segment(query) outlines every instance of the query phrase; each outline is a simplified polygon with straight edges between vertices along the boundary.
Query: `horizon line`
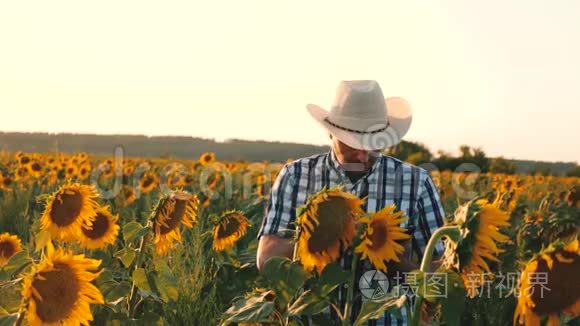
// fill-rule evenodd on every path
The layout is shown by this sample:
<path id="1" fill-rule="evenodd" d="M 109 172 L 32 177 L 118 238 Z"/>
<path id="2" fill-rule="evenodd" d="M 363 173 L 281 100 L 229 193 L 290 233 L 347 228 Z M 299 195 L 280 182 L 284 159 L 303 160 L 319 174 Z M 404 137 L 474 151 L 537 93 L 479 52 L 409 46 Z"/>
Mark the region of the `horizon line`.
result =
<path id="1" fill-rule="evenodd" d="M 149 135 L 142 133 L 100 133 L 78 132 L 73 132 L 63 131 L 59 132 L 43 131 L 0 131 L 0 133 L 7 134 L 36 134 L 59 135 L 99 136 L 129 136 L 151 138 L 183 138 L 200 139 L 210 141 L 217 143 L 226 143 L 229 141 L 238 141 L 261 142 L 290 144 L 319 147 L 329 147 L 329 145 L 309 143 L 302 143 L 289 141 L 277 140 L 254 139 L 238 138 L 225 138 L 222 140 L 215 138 L 202 136 L 166 134 L 160 135 Z M 501 155 L 496 157 L 486 156 L 489 158 L 503 158 L 507 160 L 518 161 L 540 162 L 555 163 L 572 163 L 579 165 L 579 161 L 555 161 L 537 160 L 522 158 L 512 158 Z M 403 141 L 411 142 L 422 145 L 432 152 L 432 150 L 429 146 L 422 142 L 408 139 L 403 139 Z M 481 147 L 475 146 L 473 147 L 468 144 L 464 144 L 472 148 L 477 148 L 481 149 L 485 152 Z M 440 150 L 436 150 L 432 155 L 435 156 Z M 452 155 L 455 153 L 450 153 L 443 151 L 444 152 Z"/>

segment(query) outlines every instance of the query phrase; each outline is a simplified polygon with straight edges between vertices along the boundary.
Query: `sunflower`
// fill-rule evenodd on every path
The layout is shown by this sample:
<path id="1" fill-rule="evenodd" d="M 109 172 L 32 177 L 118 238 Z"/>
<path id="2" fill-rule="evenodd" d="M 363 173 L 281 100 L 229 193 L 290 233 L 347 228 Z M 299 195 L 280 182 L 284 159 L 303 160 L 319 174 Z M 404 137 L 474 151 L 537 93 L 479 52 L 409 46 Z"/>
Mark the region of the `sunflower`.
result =
<path id="1" fill-rule="evenodd" d="M 123 201 L 125 206 L 127 206 L 133 203 L 136 199 L 136 195 L 134 189 L 131 187 L 124 187 L 123 190 Z"/>
<path id="2" fill-rule="evenodd" d="M 6 263 L 13 255 L 22 250 L 21 243 L 20 239 L 16 235 L 12 235 L 8 233 L 2 233 L 0 236 L 0 267 L 6 264 Z"/>
<path id="3" fill-rule="evenodd" d="M 206 180 L 208 189 L 214 189 L 218 183 L 219 179 L 220 180 L 221 173 L 217 171 L 214 171 Z"/>
<path id="4" fill-rule="evenodd" d="M 37 178 L 41 176 L 42 175 L 42 171 L 43 169 L 41 164 L 35 161 L 36 162 L 32 162 L 28 167 L 30 175 L 31 175 Z"/>
<path id="5" fill-rule="evenodd" d="M 146 172 L 141 176 L 139 184 L 141 193 L 148 193 L 152 191 L 157 186 L 158 182 L 158 177 L 154 174 L 150 172 Z"/>
<path id="6" fill-rule="evenodd" d="M 118 217 L 110 213 L 108 205 L 105 207 L 101 207 L 97 209 L 95 218 L 91 226 L 87 227 L 85 226 L 81 227 L 81 231 L 79 239 L 80 241 L 81 247 L 89 249 L 95 249 L 102 248 L 115 243 L 119 230 L 119 226 L 117 223 Z"/>
<path id="7" fill-rule="evenodd" d="M 31 161 L 31 159 L 30 157 L 26 155 L 22 155 L 19 159 L 19 164 L 22 166 L 28 165 Z"/>
<path id="8" fill-rule="evenodd" d="M 167 186 L 170 188 L 177 188 L 182 187 L 186 185 L 185 178 L 184 174 L 181 173 L 176 171 L 169 174 L 167 178 Z"/>
<path id="9" fill-rule="evenodd" d="M 112 160 L 107 160 L 107 161 L 100 163 L 97 167 L 97 169 L 101 172 L 100 176 L 106 179 L 111 177 L 114 175 L 115 169 L 113 168 L 113 164 Z"/>
<path id="10" fill-rule="evenodd" d="M 580 316 L 580 283 L 573 281 L 580 272 L 580 253 L 578 239 L 576 239 L 567 246 L 560 242 L 552 245 L 532 259 L 524 268 L 520 278 L 519 297 L 514 316 L 514 324 L 540 325 L 541 316 L 548 316 L 547 325 L 560 325 L 559 315 L 563 313 L 576 317 Z"/>
<path id="11" fill-rule="evenodd" d="M 248 220 L 240 211 L 228 211 L 223 214 L 213 229 L 213 247 L 215 251 L 222 251 L 231 248 L 239 239 L 245 235 L 250 225 Z"/>
<path id="12" fill-rule="evenodd" d="M 123 175 L 125 176 L 129 176 L 133 174 L 135 170 L 135 166 L 129 161 L 125 161 L 124 163 L 123 161 Z"/>
<path id="13" fill-rule="evenodd" d="M 90 175 L 92 168 L 90 163 L 86 162 L 81 165 L 78 172 L 78 176 L 80 180 L 84 180 L 88 178 Z"/>
<path id="14" fill-rule="evenodd" d="M 179 226 L 182 224 L 190 229 L 197 220 L 197 214 L 199 203 L 199 199 L 195 196 L 183 191 L 176 190 L 167 195 L 163 196 L 159 201 L 153 211 L 152 218 L 154 233 L 154 243 L 156 247 L 156 252 L 161 255 L 165 254 L 174 247 L 174 240 L 181 242 L 181 234 Z"/>
<path id="15" fill-rule="evenodd" d="M 266 181 L 266 176 L 264 175 L 258 175 L 256 179 L 256 185 L 263 185 Z"/>
<path id="16" fill-rule="evenodd" d="M 404 247 L 396 241 L 409 239 L 412 237 L 406 233 L 406 229 L 398 226 L 408 219 L 403 216 L 403 211 L 395 212 L 395 205 L 389 205 L 377 212 L 370 218 L 364 217 L 360 219 L 360 222 L 367 225 L 366 229 L 363 235 L 361 244 L 355 248 L 355 252 L 362 254 L 362 259 L 368 258 L 376 268 L 384 272 L 388 271 L 384 261 L 391 261 L 400 262 L 398 256 L 404 252 Z"/>
<path id="17" fill-rule="evenodd" d="M 33 326 L 40 325 L 88 325 L 93 319 L 89 304 L 104 304 L 103 294 L 90 282 L 96 279 L 100 273 L 96 272 L 100 265 L 101 261 L 87 258 L 83 255 L 77 255 L 61 250 L 49 250 L 48 256 L 35 267 L 31 273 L 24 278 L 22 293 L 23 299 L 28 308 L 26 312 L 29 325 Z"/>
<path id="18" fill-rule="evenodd" d="M 456 223 L 461 224 L 461 233 L 465 236 L 457 243 L 450 241 L 446 242 L 446 250 L 444 260 L 444 265 L 448 267 L 454 267 L 459 270 L 470 298 L 476 297 L 478 286 L 483 285 L 485 272 L 492 273 L 484 258 L 497 262 L 498 261 L 497 255 L 503 252 L 495 243 L 505 243 L 509 241 L 509 237 L 499 232 L 500 228 L 509 226 L 508 218 L 508 214 L 497 207 L 497 202 L 490 203 L 484 199 L 480 199 L 468 203 L 458 208 L 456 215 Z"/>
<path id="19" fill-rule="evenodd" d="M 19 167 L 16 171 L 15 176 L 15 180 L 23 182 L 27 181 L 30 175 L 28 167 L 24 166 L 25 167 Z"/>
<path id="20" fill-rule="evenodd" d="M 68 180 L 75 178 L 78 174 L 78 168 L 76 165 L 72 164 L 67 164 L 65 167 L 65 178 Z"/>
<path id="21" fill-rule="evenodd" d="M 82 163 L 88 160 L 88 155 L 86 153 L 82 152 L 77 155 L 78 160 Z"/>
<path id="22" fill-rule="evenodd" d="M 361 207 L 363 200 L 350 193 L 344 192 L 339 188 L 327 189 L 326 188 L 313 195 L 305 206 L 299 212 L 297 222 L 299 227 L 298 246 L 298 256 L 305 269 L 309 271 L 316 269 L 320 273 L 327 264 L 335 260 L 339 257 L 341 245 L 349 245 L 356 234 L 356 219 L 363 214 Z"/>
<path id="23" fill-rule="evenodd" d="M 90 227 L 95 217 L 98 205 L 95 200 L 98 196 L 96 190 L 93 186 L 76 184 L 68 184 L 62 186 L 49 197 L 44 211 L 41 218 L 41 229 L 47 229 L 54 238 L 65 239 L 78 238 L 82 226 Z"/>
<path id="24" fill-rule="evenodd" d="M 1 172 L 0 175 L 0 188 L 8 189 L 12 184 L 13 181 L 12 180 L 10 176 L 6 175 L 7 176 L 2 176 Z"/>
<path id="25" fill-rule="evenodd" d="M 211 152 L 207 152 L 205 153 L 204 153 L 200 156 L 199 161 L 203 167 L 214 162 L 215 160 L 215 154 Z"/>

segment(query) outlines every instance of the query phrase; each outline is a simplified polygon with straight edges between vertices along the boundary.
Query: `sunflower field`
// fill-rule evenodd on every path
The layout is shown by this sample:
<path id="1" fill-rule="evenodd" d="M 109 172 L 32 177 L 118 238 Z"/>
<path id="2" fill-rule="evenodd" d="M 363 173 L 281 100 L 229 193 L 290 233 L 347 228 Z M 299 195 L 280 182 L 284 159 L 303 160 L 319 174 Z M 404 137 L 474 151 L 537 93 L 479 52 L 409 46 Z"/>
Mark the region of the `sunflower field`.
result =
<path id="1" fill-rule="evenodd" d="M 267 261 L 259 273 L 256 266 L 257 234 L 265 212 L 269 191 L 284 163 L 221 161 L 212 153 L 204 153 L 196 160 L 180 160 L 90 156 L 86 153 L 54 154 L 0 152 L 0 325 L 331 325 L 362 325 L 387 311 L 395 315 L 406 311 L 412 325 L 540 325 L 579 324 L 580 308 L 580 251 L 578 241 L 580 226 L 580 179 L 571 177 L 458 173 L 431 171 L 446 211 L 446 225 L 434 233 L 418 270 L 408 274 L 406 285 L 415 285 L 413 304 L 397 285 L 380 300 L 361 300 L 357 275 L 337 266 L 341 248 L 351 248 L 353 265 L 363 261 L 388 274 L 390 263 L 399 261 L 405 250 L 403 243 L 411 237 L 403 226 L 408 218 L 393 205 L 368 215 L 360 208 L 365 198 L 359 198 L 338 188 L 324 189 L 314 195 L 297 211 L 294 259 L 276 257 Z M 444 239 L 445 251 L 434 274 L 428 270 L 436 237 Z M 344 305 L 338 304 L 333 294 L 344 284 L 348 291 Z M 441 297 L 441 285 L 430 277 L 441 274 L 451 286 Z M 328 307 L 335 312 L 334 322 L 328 315 Z M 351 318 L 354 309 L 359 313 Z"/>

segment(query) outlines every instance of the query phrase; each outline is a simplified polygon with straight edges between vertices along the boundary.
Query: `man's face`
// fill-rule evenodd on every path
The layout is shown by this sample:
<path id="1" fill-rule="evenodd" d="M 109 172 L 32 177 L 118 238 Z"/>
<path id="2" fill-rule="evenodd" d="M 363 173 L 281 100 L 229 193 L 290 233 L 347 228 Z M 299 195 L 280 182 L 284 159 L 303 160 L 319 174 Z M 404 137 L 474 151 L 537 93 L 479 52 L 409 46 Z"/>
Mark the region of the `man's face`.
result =
<path id="1" fill-rule="evenodd" d="M 351 147 L 343 143 L 331 134 L 329 134 L 332 141 L 332 148 L 338 161 L 345 170 L 352 172 L 368 172 L 380 154 L 380 150 L 372 151 L 360 150 Z"/>

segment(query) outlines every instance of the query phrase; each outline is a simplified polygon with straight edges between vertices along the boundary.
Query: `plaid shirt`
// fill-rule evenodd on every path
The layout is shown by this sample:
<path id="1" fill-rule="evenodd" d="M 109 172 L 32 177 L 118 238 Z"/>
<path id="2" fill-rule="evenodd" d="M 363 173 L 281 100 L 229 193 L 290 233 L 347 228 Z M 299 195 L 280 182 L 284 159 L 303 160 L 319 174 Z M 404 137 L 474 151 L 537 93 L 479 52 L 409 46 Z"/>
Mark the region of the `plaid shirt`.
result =
<path id="1" fill-rule="evenodd" d="M 427 243 L 433 232 L 443 225 L 444 212 L 435 186 L 427 171 L 389 156 L 381 155 L 370 169 L 368 173 L 353 184 L 347 176 L 332 151 L 296 160 L 285 165 L 274 183 L 268 203 L 266 214 L 257 237 L 267 234 L 272 234 L 284 237 L 291 237 L 295 228 L 296 209 L 306 203 L 308 197 L 325 187 L 344 185 L 344 189 L 361 198 L 367 196 L 363 209 L 367 212 L 375 212 L 393 203 L 409 217 L 403 226 L 413 230 L 412 248 L 417 260 L 421 257 Z M 403 319 L 396 318 L 387 313 L 381 319 L 369 321 L 368 325 L 407 325 L 406 309 L 402 309 Z M 352 250 L 343 251 L 340 260 L 342 267 L 347 270 L 351 268 Z M 360 263 L 356 273 L 359 278 L 365 271 L 374 269 L 366 259 Z M 344 307 L 346 292 L 344 287 L 340 287 L 337 294 L 340 305 Z M 443 252 L 442 242 L 438 241 L 434 255 L 436 257 Z M 359 299 L 353 306 L 353 315 L 357 315 L 361 303 Z M 331 316 L 336 317 L 333 310 L 329 308 Z"/>

